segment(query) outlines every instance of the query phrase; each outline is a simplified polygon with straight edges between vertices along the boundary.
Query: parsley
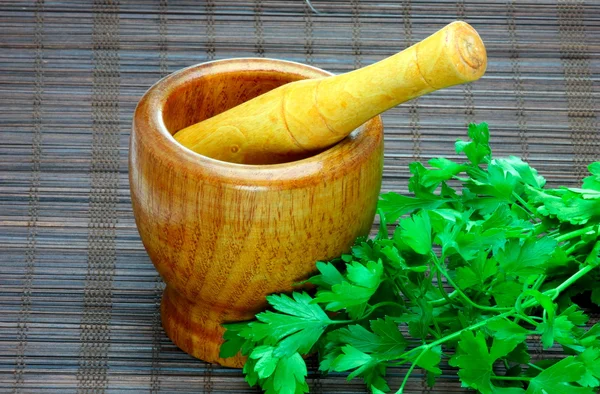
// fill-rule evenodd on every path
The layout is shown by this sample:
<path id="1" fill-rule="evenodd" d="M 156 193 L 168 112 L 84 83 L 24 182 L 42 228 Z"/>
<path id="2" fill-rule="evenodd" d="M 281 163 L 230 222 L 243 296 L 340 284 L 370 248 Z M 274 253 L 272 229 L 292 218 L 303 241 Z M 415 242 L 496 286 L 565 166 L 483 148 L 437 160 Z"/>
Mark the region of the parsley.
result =
<path id="1" fill-rule="evenodd" d="M 392 193 L 382 194 L 378 209 L 383 224 L 375 239 L 358 239 L 350 253 L 328 262 L 317 262 L 318 274 L 307 280 L 316 290 L 266 297 L 272 309 L 258 314 L 255 321 L 227 325 L 220 356 L 229 357 L 239 352 L 248 357 L 244 370 L 248 384 L 261 386 L 267 393 L 307 393 L 305 355 L 317 353 L 321 372 L 348 372 L 348 379 L 362 378 L 372 393 L 391 392 L 386 377 L 388 369 L 403 366 L 408 368 L 401 386 L 394 391 L 401 394 L 415 367 L 425 370 L 430 386 L 440 374 L 442 359 L 455 368 L 462 385 L 486 394 L 594 393 L 600 386 L 600 323 L 584 329 L 589 318 L 577 303 L 600 304 L 600 214 L 600 162 L 592 163 L 581 188 L 545 188 L 546 180 L 518 157 L 493 158 L 487 123 L 469 125 L 469 140 L 456 142 L 456 151 L 467 156 L 462 163 L 443 158 L 429 160 L 429 168 L 419 163 L 411 163 L 410 197 Z M 533 362 L 527 350 L 527 341 L 537 338 L 546 350 L 560 345 L 566 354 L 560 361 L 551 355 Z M 388 224 L 396 226 L 391 237 L 388 233 Z"/>

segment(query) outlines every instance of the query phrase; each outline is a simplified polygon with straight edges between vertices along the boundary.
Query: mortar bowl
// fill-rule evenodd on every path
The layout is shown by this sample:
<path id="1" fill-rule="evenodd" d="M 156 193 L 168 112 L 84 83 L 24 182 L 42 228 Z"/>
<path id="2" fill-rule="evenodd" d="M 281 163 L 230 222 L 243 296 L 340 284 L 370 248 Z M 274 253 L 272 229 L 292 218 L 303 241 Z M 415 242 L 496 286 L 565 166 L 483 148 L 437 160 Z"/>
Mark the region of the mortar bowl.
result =
<path id="1" fill-rule="evenodd" d="M 247 165 L 224 162 L 200 155 L 180 145 L 172 136 L 178 130 L 219 113 L 283 84 L 302 79 L 332 75 L 309 65 L 271 59 L 245 58 L 209 62 L 181 70 L 159 81 L 144 94 L 135 111 L 129 149 L 129 179 L 134 216 L 141 239 L 154 265 L 166 284 L 161 305 L 161 317 L 165 332 L 178 347 L 196 358 L 230 367 L 241 367 L 245 360 L 241 355 L 225 359 L 218 357 L 223 333 L 222 323 L 249 320 L 266 307 L 265 295 L 292 291 L 294 283 L 305 279 L 315 271 L 315 262 L 334 258 L 349 250 L 357 236 L 368 235 L 373 222 L 381 182 L 383 162 L 383 127 L 379 116 L 366 122 L 343 141 L 324 151 L 302 159 L 267 165 Z"/>

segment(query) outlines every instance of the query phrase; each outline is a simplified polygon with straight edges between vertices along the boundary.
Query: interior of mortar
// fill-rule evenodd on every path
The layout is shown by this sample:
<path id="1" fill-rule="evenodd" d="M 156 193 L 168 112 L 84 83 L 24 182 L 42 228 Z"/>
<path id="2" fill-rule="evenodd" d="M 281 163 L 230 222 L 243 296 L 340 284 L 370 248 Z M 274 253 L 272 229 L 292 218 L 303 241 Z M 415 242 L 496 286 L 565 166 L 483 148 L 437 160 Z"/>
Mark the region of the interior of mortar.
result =
<path id="1" fill-rule="evenodd" d="M 260 95 L 287 83 L 303 79 L 299 74 L 287 74 L 270 70 L 258 71 L 233 72 L 205 75 L 199 78 L 191 79 L 173 89 L 165 101 L 162 113 L 163 121 L 168 131 L 173 135 L 178 131 L 186 127 L 216 115 Z M 274 164 L 294 161 L 309 157 L 320 152 L 307 153 L 265 158 L 264 162 Z"/>

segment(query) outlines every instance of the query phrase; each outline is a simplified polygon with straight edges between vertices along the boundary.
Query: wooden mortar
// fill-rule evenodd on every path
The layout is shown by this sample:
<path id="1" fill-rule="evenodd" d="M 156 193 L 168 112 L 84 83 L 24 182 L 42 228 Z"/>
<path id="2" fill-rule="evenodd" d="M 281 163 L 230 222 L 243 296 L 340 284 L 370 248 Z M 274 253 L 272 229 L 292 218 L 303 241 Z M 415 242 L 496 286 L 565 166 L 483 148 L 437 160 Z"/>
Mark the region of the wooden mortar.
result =
<path id="1" fill-rule="evenodd" d="M 332 75 L 322 70 L 297 63 L 267 59 L 233 59 L 202 64 L 179 71 L 158 82 L 143 96 L 135 112 L 129 152 L 130 185 L 134 215 L 142 241 L 153 263 L 167 285 L 161 307 L 163 327 L 174 343 L 186 352 L 202 360 L 240 368 L 245 360 L 239 356 L 227 359 L 218 358 L 223 332 L 221 323 L 248 320 L 265 307 L 265 296 L 272 293 L 292 290 L 292 284 L 305 278 L 315 270 L 315 261 L 331 259 L 349 250 L 356 237 L 368 234 L 372 224 L 381 183 L 383 160 L 383 128 L 379 116 L 369 120 L 338 144 L 322 152 L 301 160 L 268 165 L 245 165 L 216 160 L 196 153 L 180 145 L 171 135 L 178 130 L 211 117 L 288 82 Z"/>

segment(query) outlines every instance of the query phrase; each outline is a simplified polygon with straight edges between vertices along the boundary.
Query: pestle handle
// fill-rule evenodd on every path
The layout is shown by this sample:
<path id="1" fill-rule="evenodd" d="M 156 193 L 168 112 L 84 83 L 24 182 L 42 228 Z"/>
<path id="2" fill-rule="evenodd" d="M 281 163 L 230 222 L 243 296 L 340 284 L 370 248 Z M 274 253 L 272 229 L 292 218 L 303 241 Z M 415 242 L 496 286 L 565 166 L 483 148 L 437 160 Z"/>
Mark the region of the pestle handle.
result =
<path id="1" fill-rule="evenodd" d="M 192 150 L 210 157 L 231 162 L 251 164 L 265 164 L 278 162 L 285 158 L 306 156 L 331 146 L 344 138 L 356 128 L 371 118 L 401 103 L 442 88 L 477 80 L 484 74 L 487 63 L 485 47 L 476 31 L 465 22 L 453 22 L 422 41 L 390 57 L 366 67 L 344 74 L 323 78 L 298 81 L 284 85 L 213 117 L 180 130 L 174 137 L 178 142 Z"/>

